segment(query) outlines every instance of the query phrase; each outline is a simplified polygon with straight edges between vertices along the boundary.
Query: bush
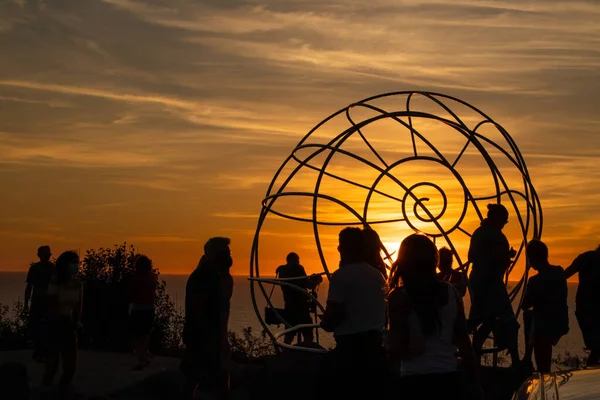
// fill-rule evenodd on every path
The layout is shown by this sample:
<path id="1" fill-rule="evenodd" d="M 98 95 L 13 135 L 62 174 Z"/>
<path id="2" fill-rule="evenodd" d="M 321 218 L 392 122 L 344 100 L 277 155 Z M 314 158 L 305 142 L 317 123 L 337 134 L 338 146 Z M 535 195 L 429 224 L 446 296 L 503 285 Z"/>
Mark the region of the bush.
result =
<path id="1" fill-rule="evenodd" d="M 252 361 L 265 356 L 275 354 L 273 344 L 270 338 L 263 332 L 258 336 L 254 335 L 250 326 L 246 328 L 244 328 L 241 335 L 234 332 L 229 331 L 229 340 L 232 360 L 241 363 Z"/>
<path id="2" fill-rule="evenodd" d="M 18 301 L 12 305 L 12 310 L 7 306 L 0 303 L 0 350 L 5 350 L 24 349 L 30 346 L 28 331 L 27 326 L 28 315 L 23 312 L 23 304 Z"/>
<path id="3" fill-rule="evenodd" d="M 587 357 L 576 354 L 573 354 L 568 351 L 563 352 L 565 353 L 559 354 L 552 358 L 552 363 L 560 370 L 578 369 L 586 366 Z"/>
<path id="4" fill-rule="evenodd" d="M 80 271 L 80 279 L 84 287 L 84 293 L 82 319 L 83 328 L 80 333 L 80 342 L 82 347 L 115 351 L 127 351 L 131 348 L 128 332 L 128 284 L 134 272 L 133 264 L 136 254 L 135 248 L 124 243 L 110 248 L 101 248 L 97 250 L 87 250 Z M 182 322 L 182 317 L 166 292 L 166 282 L 160 279 L 160 274 L 158 269 L 152 270 L 159 280 L 155 302 L 155 317 L 153 330 L 150 342 L 151 351 L 158 353 L 166 349 L 179 346 L 181 342 Z"/>

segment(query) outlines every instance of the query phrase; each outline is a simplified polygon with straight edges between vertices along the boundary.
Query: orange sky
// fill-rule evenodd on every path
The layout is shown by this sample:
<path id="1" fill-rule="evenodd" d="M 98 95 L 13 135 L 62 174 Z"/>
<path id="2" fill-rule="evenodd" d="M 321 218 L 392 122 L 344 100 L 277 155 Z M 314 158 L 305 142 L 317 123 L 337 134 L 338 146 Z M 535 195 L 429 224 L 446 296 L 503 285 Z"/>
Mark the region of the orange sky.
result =
<path id="1" fill-rule="evenodd" d="M 382 0 L 321 2 L 298 0 L 249 2 L 228 1 L 84 0 L 73 3 L 11 0 L 0 3 L 0 179 L 4 193 L 0 199 L 0 270 L 25 270 L 40 244 L 51 244 L 55 256 L 63 250 L 95 248 L 128 241 L 153 258 L 162 273 L 187 273 L 195 267 L 206 238 L 217 235 L 231 236 L 236 274 L 248 274 L 250 249 L 263 198 L 274 173 L 301 138 L 321 119 L 352 102 L 379 93 L 398 90 L 430 90 L 458 97 L 480 108 L 509 131 L 524 156 L 544 210 L 544 239 L 550 244 L 551 261 L 566 267 L 576 255 L 600 243 L 599 195 L 600 101 L 599 4 L 591 1 L 554 0 L 477 2 L 405 1 Z M 297 250 L 308 270 L 319 270 L 310 225 L 268 219 L 261 233 L 261 270 L 270 274 L 290 250 Z M 410 153 L 406 133 L 388 125 L 370 131 L 374 144 L 392 160 Z M 465 142 L 434 124 L 421 123 L 420 130 L 451 154 Z M 412 165 L 401 178 L 416 181 L 430 180 L 447 184 L 449 193 L 456 189 L 444 171 L 428 170 L 426 166 Z M 468 153 L 463 168 L 473 187 L 484 193 L 490 188 L 474 153 Z M 360 207 L 362 193 L 329 181 L 324 189 Z M 335 167 L 347 175 L 368 181 L 373 178 L 365 168 L 342 160 Z M 400 226 L 381 227 L 383 240 L 393 248 L 409 232 Z M 328 265 L 336 265 L 336 229 L 323 229 Z M 313 137 L 312 142 L 321 144 L 347 126 L 344 120 Z M 371 216 L 398 215 L 398 205 L 380 203 Z M 307 212 L 306 202 L 290 199 L 277 204 L 292 211 Z M 297 190 L 311 191 L 315 180 L 309 174 L 294 181 Z M 506 233 L 514 246 L 520 243 L 513 214 Z M 321 208 L 328 219 L 346 218 L 341 209 Z M 463 256 L 469 243 L 465 237 L 454 241 Z M 471 231 L 478 223 L 471 215 L 463 223 Z M 403 192 L 389 183 L 388 189 L 401 198 Z M 361 152 L 359 141 L 348 145 L 349 150 Z M 445 217 L 456 216 L 455 205 Z M 400 101 L 387 107 L 402 109 Z"/>

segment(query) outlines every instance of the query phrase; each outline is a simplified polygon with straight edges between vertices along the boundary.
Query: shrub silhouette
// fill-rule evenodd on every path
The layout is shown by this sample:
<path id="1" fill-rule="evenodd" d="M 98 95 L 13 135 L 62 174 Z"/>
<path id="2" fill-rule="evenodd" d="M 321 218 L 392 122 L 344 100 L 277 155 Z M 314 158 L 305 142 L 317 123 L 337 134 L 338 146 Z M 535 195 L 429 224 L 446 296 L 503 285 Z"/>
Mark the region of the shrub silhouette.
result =
<path id="1" fill-rule="evenodd" d="M 124 244 L 111 247 L 87 250 L 82 262 L 79 277 L 84 287 L 84 293 L 82 319 L 82 327 L 79 336 L 81 346 L 89 348 L 116 351 L 128 351 L 130 347 L 128 328 L 128 306 L 129 302 L 128 289 L 129 282 L 134 273 L 133 262 L 137 253 L 133 245 Z M 153 273 L 159 278 L 155 307 L 156 312 L 150 344 L 151 351 L 159 352 L 175 347 L 179 347 L 181 342 L 182 317 L 166 292 L 166 282 L 160 279 L 160 274 L 157 269 L 153 269 Z"/>

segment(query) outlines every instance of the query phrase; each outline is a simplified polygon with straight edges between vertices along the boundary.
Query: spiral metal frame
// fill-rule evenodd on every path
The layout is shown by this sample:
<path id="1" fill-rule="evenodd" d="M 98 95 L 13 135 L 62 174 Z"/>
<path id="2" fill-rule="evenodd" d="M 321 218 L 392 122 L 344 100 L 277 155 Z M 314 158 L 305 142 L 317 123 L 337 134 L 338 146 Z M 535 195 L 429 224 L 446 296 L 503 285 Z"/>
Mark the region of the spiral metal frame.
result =
<path id="1" fill-rule="evenodd" d="M 477 108 L 457 98 L 439 93 L 416 91 L 399 91 L 373 96 L 347 106 L 326 118 L 314 127 L 298 144 L 276 172 L 263 199 L 250 257 L 250 277 L 251 293 L 254 309 L 261 324 L 273 341 L 277 350 L 286 346 L 278 340 L 282 333 L 273 334 L 264 320 L 256 301 L 256 287 L 262 293 L 269 307 L 274 308 L 264 286 L 268 284 L 282 285 L 277 279 L 266 279 L 260 277 L 258 248 L 261 228 L 269 214 L 288 219 L 312 224 L 317 249 L 325 274 L 330 275 L 321 244 L 319 233 L 319 225 L 340 226 L 356 225 L 366 227 L 373 225 L 404 221 L 415 232 L 419 231 L 407 216 L 406 199 L 414 200 L 413 215 L 422 222 L 434 223 L 439 233 L 426 233 L 434 240 L 441 237 L 445 239 L 459 265 L 459 270 L 467 275 L 469 264 L 462 261 L 449 235 L 456 229 L 470 237 L 471 233 L 459 227 L 467 213 L 468 206 L 472 205 L 480 220 L 484 218 L 477 201 L 487 200 L 500 202 L 505 195 L 517 217 L 523 239 L 518 247 L 517 255 L 506 272 L 505 283 L 517 262 L 530 236 L 537 239 L 541 238 L 543 219 L 541 204 L 528 172 L 525 161 L 513 139 L 505 129 Z M 408 187 L 390 172 L 395 167 L 405 162 L 420 160 L 438 163 L 450 171 L 462 187 L 464 198 L 463 210 L 456 224 L 451 229 L 443 229 L 438 221 L 447 209 L 447 197 L 443 189 L 433 182 L 421 182 Z M 369 124 L 384 119 L 393 120 L 410 131 L 414 155 L 389 164 L 380 155 L 361 130 Z M 483 157 L 493 177 L 495 194 L 483 197 L 474 197 L 455 167 L 470 145 L 475 146 Z M 441 122 L 454 129 L 467 140 L 455 160 L 449 160 L 420 132 L 413 125 L 414 117 Z M 369 187 L 326 171 L 328 165 L 335 154 L 342 154 L 378 171 L 380 176 Z M 325 176 L 369 191 L 361 214 L 340 200 L 320 192 L 321 183 Z M 382 220 L 369 220 L 368 215 L 369 202 L 374 193 L 401 202 L 402 218 Z M 303 218 L 286 214 L 272 208 L 278 199 L 285 196 L 312 197 L 312 218 Z M 510 188 L 484 144 L 490 145 L 503 154 L 520 173 L 523 183 L 523 191 Z M 312 144 L 306 143 L 313 133 L 329 121 L 344 113 L 351 126 L 325 144 Z M 317 220 L 318 199 L 328 200 L 344 208 L 355 217 L 357 221 L 339 222 Z M 301 168 L 307 168 L 319 172 L 312 192 L 285 192 L 286 187 Z M 352 135 L 358 135 L 382 164 L 383 168 L 358 155 L 340 148 Z M 428 198 L 418 198 L 413 192 L 419 186 L 428 186 L 434 188 L 441 194 L 443 202 L 442 211 L 434 216 L 427 206 Z M 425 112 L 411 110 L 411 101 L 417 96 L 421 96 L 431 101 L 450 115 L 452 119 Z M 482 118 L 471 130 L 446 103 L 459 104 L 478 114 Z M 394 97 L 406 96 L 406 109 L 398 111 L 388 111 L 371 104 L 373 100 Z M 404 190 L 405 194 L 402 199 L 377 190 L 377 184 L 384 178 L 389 178 Z M 489 124 L 496 128 L 509 145 L 507 150 L 477 131 L 482 127 Z M 377 115 L 357 123 L 352 119 L 351 110 L 360 107 L 375 111 Z M 524 274 L 509 294 L 512 302 L 516 301 L 519 293 L 528 280 L 529 265 L 526 265 Z M 284 168 L 292 162 L 298 164 L 277 190 L 273 189 Z M 437 157 L 418 155 L 416 143 L 417 138 L 429 148 Z M 321 167 L 313 165 L 309 162 L 319 155 L 329 152 Z M 517 197 L 527 202 L 525 217 L 521 214 L 516 202 Z M 277 314 L 286 328 L 285 332 L 294 331 L 294 327 Z M 314 150 L 302 160 L 298 155 L 299 150 Z M 418 209 L 424 212 L 427 216 L 420 216 Z M 384 248 L 386 259 L 391 257 Z M 523 301 L 520 296 L 518 311 Z M 317 302 L 319 309 L 324 308 Z M 408 118 L 407 122 L 400 118 Z"/>

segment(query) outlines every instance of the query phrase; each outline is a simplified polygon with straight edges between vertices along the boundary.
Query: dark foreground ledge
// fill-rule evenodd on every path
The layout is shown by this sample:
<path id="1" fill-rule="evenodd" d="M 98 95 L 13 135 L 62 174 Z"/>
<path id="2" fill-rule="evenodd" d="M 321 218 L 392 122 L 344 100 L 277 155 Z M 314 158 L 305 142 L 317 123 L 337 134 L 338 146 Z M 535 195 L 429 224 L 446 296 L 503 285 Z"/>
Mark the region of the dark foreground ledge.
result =
<path id="1" fill-rule="evenodd" d="M 133 373 L 130 369 L 132 357 L 120 354 L 84 352 L 84 359 L 75 381 L 76 392 L 72 399 L 101 400 L 149 400 L 178 399 L 183 378 L 177 367 L 180 361 L 176 358 L 161 358 L 148 370 L 141 373 Z M 233 365 L 231 378 L 232 390 L 231 400 L 263 400 L 267 399 L 304 400 L 314 398 L 315 386 L 323 356 L 304 352 L 290 352 L 277 356 L 269 356 L 250 362 Z M 482 367 L 481 378 L 487 400 L 510 400 L 515 390 L 519 387 L 526 377 L 508 368 L 490 368 Z M 12 365 L 20 365 L 24 368 L 11 368 L 16 377 L 4 383 L 0 389 L 0 399 L 10 398 L 21 399 L 12 389 L 23 393 L 24 383 L 29 382 L 33 400 L 48 398 L 46 393 L 39 392 L 39 364 L 19 363 L 13 360 Z M 28 379 L 23 377 L 23 369 L 27 371 Z M 96 370 L 91 369 L 94 361 Z M 3 378 L 9 378 L 6 374 Z"/>

